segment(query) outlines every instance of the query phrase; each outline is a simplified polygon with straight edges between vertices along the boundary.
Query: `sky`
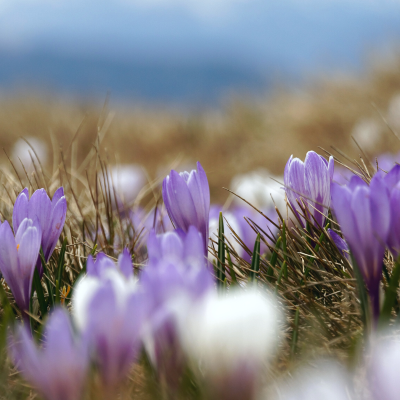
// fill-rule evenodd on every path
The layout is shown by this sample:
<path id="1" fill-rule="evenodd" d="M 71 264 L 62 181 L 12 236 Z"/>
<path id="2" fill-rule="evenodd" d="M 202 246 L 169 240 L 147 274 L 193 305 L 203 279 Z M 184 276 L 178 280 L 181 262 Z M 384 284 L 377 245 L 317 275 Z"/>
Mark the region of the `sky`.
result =
<path id="1" fill-rule="evenodd" d="M 95 96 L 109 90 L 117 97 L 128 99 L 138 98 L 153 101 L 206 101 L 215 99 L 230 90 L 243 89 L 251 92 L 263 87 L 268 88 L 276 76 L 296 78 L 313 71 L 361 68 L 364 59 L 370 50 L 383 52 L 398 42 L 400 35 L 400 0 L 195 0 L 0 0 L 0 91 L 17 88 L 49 86 L 55 91 L 79 94 L 90 92 Z"/>

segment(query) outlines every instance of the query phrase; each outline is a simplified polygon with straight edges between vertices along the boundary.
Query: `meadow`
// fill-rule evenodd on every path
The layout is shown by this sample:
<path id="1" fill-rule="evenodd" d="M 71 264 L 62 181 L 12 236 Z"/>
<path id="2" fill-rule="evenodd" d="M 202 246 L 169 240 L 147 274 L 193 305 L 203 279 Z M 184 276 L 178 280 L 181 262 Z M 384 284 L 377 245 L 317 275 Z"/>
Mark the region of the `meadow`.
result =
<path id="1" fill-rule="evenodd" d="M 399 61 L 372 67 L 360 77 L 318 77 L 296 91 L 280 86 L 265 99 L 231 98 L 221 109 L 190 112 L 140 106 L 120 108 L 57 99 L 54 95 L 17 95 L 0 98 L 1 183 L 0 226 L 1 315 L 0 338 L 1 353 L 0 399 L 129 399 L 319 399 L 394 399 L 400 397 L 396 382 L 400 356 L 396 324 L 399 312 L 398 285 L 400 277 L 398 219 L 399 183 L 400 88 Z"/>

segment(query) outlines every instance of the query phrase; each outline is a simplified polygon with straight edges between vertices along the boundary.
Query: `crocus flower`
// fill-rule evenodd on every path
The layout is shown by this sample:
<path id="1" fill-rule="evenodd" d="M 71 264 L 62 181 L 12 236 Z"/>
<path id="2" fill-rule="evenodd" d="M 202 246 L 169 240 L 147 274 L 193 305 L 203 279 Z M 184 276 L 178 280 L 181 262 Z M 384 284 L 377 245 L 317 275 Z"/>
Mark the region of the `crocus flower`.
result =
<path id="1" fill-rule="evenodd" d="M 328 228 L 327 230 L 332 240 L 336 246 L 340 253 L 348 259 L 350 258 L 348 252 L 349 252 L 349 248 L 345 240 L 344 240 L 334 231 L 332 229 Z"/>
<path id="2" fill-rule="evenodd" d="M 240 237 L 249 250 L 253 251 L 254 246 L 257 236 L 257 234 L 244 217 L 246 217 L 260 227 L 265 233 L 271 237 L 273 237 L 277 231 L 277 227 L 275 226 L 267 219 L 262 215 L 250 207 L 242 206 L 233 208 L 232 212 L 237 218 L 241 228 L 242 234 Z M 278 220 L 276 210 L 272 207 L 267 209 L 262 209 L 263 213 L 272 221 L 278 224 Z M 265 253 L 268 249 L 262 239 L 260 245 L 260 252 L 261 254 Z M 244 252 L 243 257 L 247 262 L 251 263 L 251 256 L 246 252 Z M 266 240 L 269 239 L 262 233 Z"/>
<path id="3" fill-rule="evenodd" d="M 195 227 L 190 226 L 187 234 L 176 231 L 157 236 L 152 232 L 149 237 L 148 245 L 149 257 L 149 264 L 144 269 L 141 275 L 141 285 L 149 303 L 149 324 L 145 338 L 145 347 L 151 361 L 158 372 L 164 378 L 171 388 L 175 388 L 181 375 L 184 364 L 183 356 L 177 332 L 177 323 L 180 314 L 186 311 L 194 303 L 203 297 L 207 292 L 215 289 L 213 277 L 207 266 L 203 249 L 203 241 L 200 234 Z"/>
<path id="4" fill-rule="evenodd" d="M 341 185 L 346 185 L 354 174 L 352 171 L 347 168 L 343 167 L 339 165 L 334 168 L 333 181 Z"/>
<path id="5" fill-rule="evenodd" d="M 84 341 L 74 335 L 68 314 L 65 309 L 59 308 L 52 313 L 47 322 L 44 334 L 45 342 L 43 348 L 38 348 L 28 329 L 24 326 L 19 326 L 14 334 L 10 336 L 9 347 L 11 358 L 25 379 L 37 389 L 45 400 L 77 400 L 81 398 L 88 367 L 88 357 L 87 346 Z"/>
<path id="6" fill-rule="evenodd" d="M 67 205 L 63 188 L 59 187 L 56 191 L 51 201 L 45 189 L 39 189 L 34 192 L 30 199 L 27 187 L 19 194 L 14 205 L 13 214 L 12 218 L 14 231 L 17 231 L 22 221 L 26 218 L 32 219 L 37 218 L 41 228 L 42 237 L 41 238 L 41 244 L 46 262 L 50 259 L 59 238 L 65 222 L 67 209 Z M 43 273 L 40 257 L 37 257 L 37 266 L 40 278 Z"/>
<path id="7" fill-rule="evenodd" d="M 299 215 L 299 204 L 305 206 L 310 217 L 310 221 L 314 224 L 314 220 L 319 226 L 323 227 L 325 219 L 331 200 L 330 187 L 333 177 L 334 169 L 334 162 L 333 157 L 329 157 L 329 164 L 325 158 L 310 150 L 307 154 L 304 162 L 297 158 L 290 157 L 285 167 L 284 176 L 285 191 L 290 204 L 297 214 L 304 228 L 306 224 L 306 219 Z"/>
<path id="8" fill-rule="evenodd" d="M 160 206 L 156 209 L 152 209 L 150 212 L 146 213 L 144 209 L 140 207 L 135 207 L 135 209 L 130 211 L 129 215 L 130 223 L 134 230 L 134 235 L 132 231 L 132 236 L 135 235 L 136 245 L 136 249 L 140 248 L 147 243 L 149 232 L 153 229 L 155 229 L 156 233 L 163 233 L 175 230 L 173 226 L 167 212 L 163 206 Z"/>
<path id="9" fill-rule="evenodd" d="M 389 337 L 383 337 L 372 343 L 372 349 L 367 372 L 368 383 L 372 394 L 371 400 L 396 400 L 400 398 L 399 376 L 400 360 L 400 337 L 397 335 Z"/>
<path id="10" fill-rule="evenodd" d="M 197 171 L 185 172 L 179 173 L 173 170 L 164 180 L 162 193 L 164 202 L 168 213 L 175 227 L 187 232 L 191 225 L 196 227 L 203 237 L 204 251 L 207 255 L 208 237 L 209 228 L 208 224 L 209 220 L 210 196 L 209 186 L 206 174 L 199 162 L 197 162 Z"/>
<path id="11" fill-rule="evenodd" d="M 380 174 L 376 174 L 372 179 L 369 187 L 363 180 L 357 176 L 352 177 L 348 186 L 332 185 L 332 203 L 335 214 L 340 225 L 341 230 L 362 275 L 370 294 L 373 315 L 376 320 L 379 315 L 379 285 L 381 280 L 383 259 L 390 226 L 390 207 L 389 192 Z"/>
<path id="12" fill-rule="evenodd" d="M 8 222 L 6 220 L 0 227 L 0 269 L 8 286 L 9 286 L 25 321 L 29 321 L 29 316 L 23 311 L 28 311 L 29 307 L 33 277 L 37 258 L 40 250 L 41 230 L 39 223 L 30 219 L 26 218 L 19 224 L 18 230 L 16 231 L 15 238 Z"/>
<path id="13" fill-rule="evenodd" d="M 241 175 L 237 175 L 232 179 L 230 187 L 233 192 L 247 201 L 251 204 L 259 209 L 272 209 L 276 206 L 280 211 L 282 215 L 286 213 L 286 204 L 284 192 L 282 190 L 282 185 L 283 177 L 273 175 L 268 170 L 260 169 Z M 237 196 L 233 196 L 233 202 L 240 206 L 244 205 L 242 200 Z"/>
<path id="14" fill-rule="evenodd" d="M 226 239 L 238 255 L 240 257 L 244 257 L 246 253 L 242 246 L 236 239 L 234 232 L 238 235 L 240 239 L 244 240 L 243 238 L 245 230 L 241 223 L 240 219 L 243 219 L 243 215 L 237 214 L 229 210 L 223 212 L 224 222 L 224 235 Z M 219 227 L 219 215 L 223 208 L 214 204 L 210 209 L 209 222 L 210 237 L 209 244 L 211 246 L 213 245 L 212 240 L 218 243 Z M 210 262 L 216 258 L 210 252 L 209 256 Z M 254 247 L 254 241 L 253 244 Z"/>
<path id="15" fill-rule="evenodd" d="M 256 395 L 258 380 L 262 374 L 264 363 L 270 359 L 276 348 L 278 340 L 280 314 L 274 301 L 259 292 L 255 288 L 251 288 L 246 291 L 239 289 L 233 289 L 224 296 L 218 297 L 215 293 L 211 293 L 186 314 L 179 324 L 179 331 L 186 355 L 193 364 L 195 372 L 202 376 L 209 390 L 209 398 L 222 399 L 254 399 Z"/>
<path id="16" fill-rule="evenodd" d="M 74 319 L 79 330 L 88 340 L 90 352 L 99 372 L 104 389 L 110 392 L 114 391 L 119 382 L 123 380 L 127 375 L 140 350 L 142 331 L 147 309 L 145 300 L 135 284 L 133 274 L 133 268 L 129 253 L 125 252 L 120 258 L 118 267 L 110 265 L 110 260 L 103 256 L 94 263 L 88 270 L 88 274 L 76 285 L 72 301 Z"/>
<path id="17" fill-rule="evenodd" d="M 18 139 L 15 143 L 13 147 L 11 157 L 14 161 L 14 164 L 20 173 L 24 174 L 24 169 L 29 173 L 35 171 L 35 167 L 34 162 L 38 168 L 39 164 L 36 156 L 36 154 L 42 166 L 46 166 L 49 158 L 48 155 L 48 148 L 45 141 L 35 137 L 27 137 L 26 139 L 29 143 L 29 144 L 22 138 Z M 32 159 L 34 160 L 32 163 Z M 34 150 L 33 152 L 32 147 Z"/>
<path id="18" fill-rule="evenodd" d="M 203 242 L 202 237 L 198 230 L 193 226 L 190 226 L 187 233 L 186 233 L 181 230 L 177 230 L 157 235 L 154 230 L 150 231 L 147 243 L 149 262 L 151 264 L 157 263 L 162 260 L 172 262 L 183 263 L 187 266 L 201 268 L 206 266 L 206 259 L 203 250 Z"/>
<path id="19" fill-rule="evenodd" d="M 109 172 L 109 184 L 112 189 L 111 192 L 111 200 L 114 206 L 123 214 L 129 210 L 139 193 L 146 183 L 146 178 L 144 170 L 142 166 L 131 164 L 132 165 L 120 165 L 112 167 Z"/>
<path id="20" fill-rule="evenodd" d="M 114 261 L 105 254 L 101 252 L 97 254 L 96 259 L 94 259 L 92 255 L 89 255 L 86 265 L 87 275 L 94 277 L 101 278 L 105 272 L 105 271 L 118 269 L 127 280 L 133 280 L 133 269 L 132 260 L 128 249 L 124 249 L 122 253 L 119 256 L 117 265 L 115 265 Z"/>
<path id="21" fill-rule="evenodd" d="M 249 206 L 237 206 L 224 212 L 220 206 L 212 205 L 210 208 L 210 218 L 209 222 L 210 232 L 210 247 L 211 245 L 211 240 L 218 241 L 219 219 L 219 213 L 223 211 L 225 237 L 238 255 L 238 256 L 251 263 L 251 255 L 248 254 L 240 243 L 236 240 L 232 230 L 236 233 L 247 248 L 252 252 L 258 234 L 255 231 L 245 219 L 245 216 L 256 224 L 268 235 L 273 236 L 276 232 L 277 228 L 268 220 Z M 264 212 L 271 220 L 275 219 L 278 224 L 276 210 L 270 208 Z M 267 251 L 267 246 L 261 240 L 261 254 Z M 209 257 L 211 260 L 215 257 L 210 254 Z"/>
<path id="22" fill-rule="evenodd" d="M 279 394 L 273 395 L 271 394 L 265 398 L 277 400 L 318 400 L 322 399 L 327 400 L 350 400 L 354 399 L 353 395 L 354 393 L 351 380 L 349 378 L 349 372 L 342 366 L 333 362 L 320 360 L 316 362 L 315 365 L 302 369 L 290 377 L 291 381 L 286 384 L 281 384 L 278 388 Z"/>
<path id="23" fill-rule="evenodd" d="M 385 171 L 390 171 L 396 164 L 400 162 L 400 153 L 395 154 L 391 153 L 384 153 L 377 156 L 377 159 L 379 168 Z"/>

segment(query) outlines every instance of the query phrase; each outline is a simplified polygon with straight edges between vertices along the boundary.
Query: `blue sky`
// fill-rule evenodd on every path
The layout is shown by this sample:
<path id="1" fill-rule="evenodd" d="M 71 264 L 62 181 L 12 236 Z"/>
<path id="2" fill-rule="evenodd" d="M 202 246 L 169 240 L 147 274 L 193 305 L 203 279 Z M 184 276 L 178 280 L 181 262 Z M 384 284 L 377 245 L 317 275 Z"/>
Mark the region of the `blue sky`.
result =
<path id="1" fill-rule="evenodd" d="M 85 81 L 90 81 L 91 89 L 96 92 L 96 73 L 98 77 L 98 92 L 103 92 L 109 86 L 116 96 L 129 97 L 136 93 L 139 98 L 162 99 L 174 98 L 174 93 L 195 90 L 203 85 L 217 85 L 217 90 L 210 90 L 213 96 L 235 87 L 235 79 L 241 88 L 251 90 L 271 80 L 272 75 L 297 77 L 318 70 L 356 69 L 361 66 L 363 58 L 371 49 L 381 51 L 397 42 L 400 36 L 400 1 L 388 0 L 375 1 L 341 0 L 151 0 L 0 0 L 0 56 L 4 63 L 0 67 L 0 88 L 24 85 L 40 86 L 49 77 L 49 83 L 55 90 L 76 92 L 85 91 Z M 165 93 L 154 91 L 154 79 L 165 83 Z M 136 74 L 133 78 L 128 72 L 131 65 Z M 180 89 L 179 75 L 185 79 Z M 119 74 L 124 83 L 116 84 Z M 124 94 L 122 87 L 132 88 Z M 131 82 L 136 80 L 138 86 L 133 87 Z M 224 67 L 227 72 L 224 84 Z M 146 93 L 146 81 L 150 89 Z"/>

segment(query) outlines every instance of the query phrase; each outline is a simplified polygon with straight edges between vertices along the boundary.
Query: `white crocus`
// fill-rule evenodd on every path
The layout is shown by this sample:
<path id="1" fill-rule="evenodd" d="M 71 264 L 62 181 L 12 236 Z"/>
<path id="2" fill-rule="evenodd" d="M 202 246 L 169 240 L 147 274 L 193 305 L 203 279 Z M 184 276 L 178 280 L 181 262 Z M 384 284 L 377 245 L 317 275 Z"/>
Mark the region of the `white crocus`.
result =
<path id="1" fill-rule="evenodd" d="M 331 361 L 321 360 L 311 365 L 301 369 L 291 376 L 289 381 L 280 385 L 273 392 L 265 393 L 265 399 L 282 400 L 352 400 L 354 397 L 349 373 L 343 366 Z"/>
<path id="2" fill-rule="evenodd" d="M 224 222 L 224 235 L 226 239 L 233 248 L 238 255 L 241 256 L 244 254 L 244 250 L 240 243 L 236 239 L 233 233 L 234 232 L 242 239 L 243 235 L 242 229 L 236 216 L 231 212 L 227 211 L 223 212 Z M 209 245 L 213 246 L 212 240 L 218 242 L 219 228 L 219 213 L 217 216 L 209 219 L 209 234 L 210 238 Z M 216 262 L 216 257 L 209 251 L 209 259 L 211 262 L 215 260 Z"/>
<path id="3" fill-rule="evenodd" d="M 231 189 L 233 192 L 247 201 L 251 204 L 260 209 L 272 209 L 276 206 L 285 216 L 286 212 L 285 192 L 283 189 L 283 177 L 274 176 L 268 171 L 264 169 L 248 172 L 250 173 L 235 176 L 231 182 Z M 240 205 L 243 205 L 243 201 L 235 195 L 234 197 L 234 202 Z"/>
<path id="4" fill-rule="evenodd" d="M 78 329 L 84 330 L 86 326 L 91 302 L 98 290 L 100 290 L 106 282 L 110 282 L 113 288 L 118 303 L 122 308 L 129 296 L 137 290 L 137 283 L 134 277 L 128 279 L 116 269 L 111 269 L 111 268 L 104 271 L 101 278 L 94 276 L 86 276 L 82 278 L 77 282 L 72 299 L 73 315 Z"/>
<path id="5" fill-rule="evenodd" d="M 226 295 L 220 296 L 212 292 L 189 312 L 180 325 L 180 333 L 185 353 L 195 369 L 204 379 L 212 390 L 220 396 L 223 392 L 223 398 L 229 398 L 231 390 L 239 385 L 243 393 L 253 393 L 260 373 L 265 362 L 269 360 L 275 352 L 278 342 L 281 314 L 275 301 L 264 293 L 260 293 L 254 286 L 247 290 L 239 289 L 232 289 Z"/>
<path id="6" fill-rule="evenodd" d="M 48 151 L 46 143 L 42 140 L 38 138 L 32 137 L 26 137 L 27 142 L 21 138 L 14 144 L 12 151 L 12 156 L 11 156 L 18 171 L 24 172 L 23 169 L 24 167 L 27 172 L 33 172 L 35 169 L 32 159 L 36 164 L 39 168 L 38 158 L 43 167 L 45 167 L 47 163 L 48 159 Z M 34 150 L 33 152 L 32 147 Z"/>
<path id="7" fill-rule="evenodd" d="M 120 165 L 112 167 L 110 171 L 110 184 L 114 187 L 116 194 L 123 203 L 127 205 L 132 204 L 136 199 L 139 193 L 143 188 L 147 182 L 146 176 L 143 167 L 134 164 L 130 165 Z"/>

